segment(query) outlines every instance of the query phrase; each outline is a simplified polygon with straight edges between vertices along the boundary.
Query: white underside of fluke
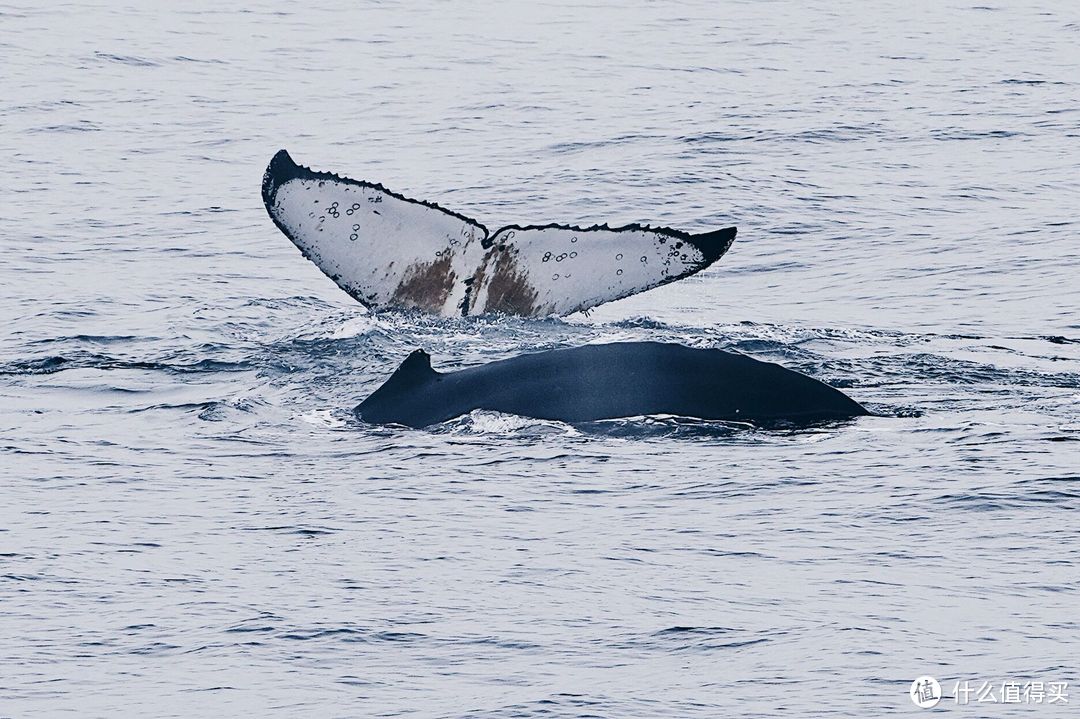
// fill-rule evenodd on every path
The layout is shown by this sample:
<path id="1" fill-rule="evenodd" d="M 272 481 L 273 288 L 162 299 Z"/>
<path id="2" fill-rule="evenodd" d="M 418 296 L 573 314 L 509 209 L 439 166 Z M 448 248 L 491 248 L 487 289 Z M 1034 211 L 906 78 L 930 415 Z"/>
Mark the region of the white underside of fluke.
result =
<path id="1" fill-rule="evenodd" d="M 491 234 L 478 222 L 428 203 L 410 200 L 377 185 L 315 172 L 295 165 L 284 151 L 274 158 L 264 179 L 263 193 L 268 212 L 282 230 L 318 268 L 359 301 L 371 308 L 411 308 L 448 317 L 495 312 L 530 316 L 563 315 L 624 297 L 697 272 L 719 257 L 734 238 L 734 228 L 725 231 L 731 236 L 692 235 L 668 229 L 633 226 L 622 228 L 524 227 L 510 226 Z M 711 238 L 712 244 L 699 248 L 701 238 Z"/>

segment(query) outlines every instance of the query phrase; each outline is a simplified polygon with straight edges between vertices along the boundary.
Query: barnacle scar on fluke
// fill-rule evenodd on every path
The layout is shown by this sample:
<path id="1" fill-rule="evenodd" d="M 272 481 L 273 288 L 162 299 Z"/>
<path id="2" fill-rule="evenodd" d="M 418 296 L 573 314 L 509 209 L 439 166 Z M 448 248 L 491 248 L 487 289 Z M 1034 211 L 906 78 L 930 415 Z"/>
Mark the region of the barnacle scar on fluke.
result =
<path id="1" fill-rule="evenodd" d="M 376 183 L 354 180 L 297 165 L 285 150 L 278 151 L 267 168 L 262 183 L 263 202 L 274 223 L 321 271 L 362 304 L 374 309 L 414 309 L 445 316 L 462 316 L 496 312 L 527 316 L 564 315 L 622 298 L 701 272 L 725 254 L 736 236 L 735 226 L 695 235 L 669 228 L 638 225 L 577 227 L 566 225 L 510 225 L 492 232 L 479 222 L 433 203 L 407 198 Z"/>
<path id="2" fill-rule="evenodd" d="M 476 410 L 487 410 L 571 423 L 659 414 L 760 424 L 807 424 L 851 418 L 870 414 L 859 403 L 820 381 L 778 365 L 715 349 L 696 349 L 680 345 L 651 342 L 625 342 L 537 352 L 454 372 L 439 373 L 431 367 L 429 354 L 420 349 L 408 356 L 393 375 L 354 410 L 362 421 L 377 424 L 396 424 L 419 428 L 442 422 Z"/>

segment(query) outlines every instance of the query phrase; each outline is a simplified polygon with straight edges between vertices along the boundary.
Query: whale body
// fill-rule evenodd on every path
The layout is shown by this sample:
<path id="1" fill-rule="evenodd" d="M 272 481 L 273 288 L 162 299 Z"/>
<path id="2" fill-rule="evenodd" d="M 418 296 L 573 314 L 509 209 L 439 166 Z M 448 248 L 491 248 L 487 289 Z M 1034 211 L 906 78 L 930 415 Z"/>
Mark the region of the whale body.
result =
<path id="1" fill-rule="evenodd" d="M 359 419 L 373 424 L 397 424 L 421 429 L 479 409 L 572 423 L 656 414 L 764 424 L 783 422 L 800 424 L 849 418 L 869 414 L 859 403 L 820 381 L 774 364 L 715 349 L 698 349 L 658 342 L 623 342 L 530 353 L 454 372 L 440 373 L 431 368 L 430 356 L 422 350 L 414 351 L 382 386 L 354 409 Z"/>
<path id="2" fill-rule="evenodd" d="M 413 200 L 378 185 L 298 166 L 284 149 L 272 158 L 263 176 L 262 195 L 266 210 L 278 228 L 326 275 L 354 298 L 371 309 L 411 309 L 448 317 L 495 313 L 528 316 L 566 315 L 687 277 L 708 267 L 727 251 L 737 234 L 734 227 L 698 234 L 634 224 L 613 228 L 602 225 L 583 228 L 569 225 L 509 225 L 491 233 L 482 223 L 429 202 Z"/>

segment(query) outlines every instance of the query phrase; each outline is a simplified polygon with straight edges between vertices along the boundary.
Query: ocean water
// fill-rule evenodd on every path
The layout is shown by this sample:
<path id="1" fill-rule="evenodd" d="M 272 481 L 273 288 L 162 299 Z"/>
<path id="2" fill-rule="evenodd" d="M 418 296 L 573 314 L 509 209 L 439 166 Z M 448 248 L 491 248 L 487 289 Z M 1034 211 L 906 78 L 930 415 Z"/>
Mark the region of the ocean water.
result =
<path id="1" fill-rule="evenodd" d="M 966 716 L 1072 716 L 1080 702 L 1080 320 L 1080 74 L 1080 7 L 1062 2 L 395 3 L 74 3 L 0 4 L 0 243 L 0 677 L 0 716 L 607 717 L 764 717 L 920 714 L 907 695 L 914 677 L 932 674 L 950 694 L 956 682 L 1032 682 L 1069 682 L 1069 704 L 941 703 L 934 711 Z M 366 312 L 305 261 L 263 212 L 258 189 L 265 162 L 283 146 L 302 164 L 374 181 L 498 225 L 513 222 L 648 222 L 696 232 L 736 224 L 740 235 L 727 257 L 700 276 L 568 318 L 443 320 Z M 481 413 L 423 431 L 363 426 L 350 411 L 418 346 L 449 370 L 539 349 L 618 339 L 661 339 L 734 350 L 781 363 L 838 386 L 882 415 L 794 432 L 650 418 L 575 426 Z"/>

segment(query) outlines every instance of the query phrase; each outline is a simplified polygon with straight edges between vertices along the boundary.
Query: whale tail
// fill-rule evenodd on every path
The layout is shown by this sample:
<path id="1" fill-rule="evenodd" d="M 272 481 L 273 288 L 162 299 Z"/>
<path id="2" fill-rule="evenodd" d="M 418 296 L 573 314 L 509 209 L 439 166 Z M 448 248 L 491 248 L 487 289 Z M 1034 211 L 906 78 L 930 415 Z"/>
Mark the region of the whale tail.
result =
<path id="1" fill-rule="evenodd" d="M 734 226 L 697 235 L 670 228 L 632 224 L 619 227 L 552 224 L 506 226 L 492 232 L 480 222 L 430 202 L 411 199 L 375 183 L 354 180 L 300 166 L 282 149 L 270 161 L 262 180 L 262 200 L 273 222 L 320 270 L 358 301 L 371 309 L 412 309 L 449 317 L 499 313 L 533 317 L 570 314 L 688 277 L 710 266 L 728 250 L 737 234 Z"/>

